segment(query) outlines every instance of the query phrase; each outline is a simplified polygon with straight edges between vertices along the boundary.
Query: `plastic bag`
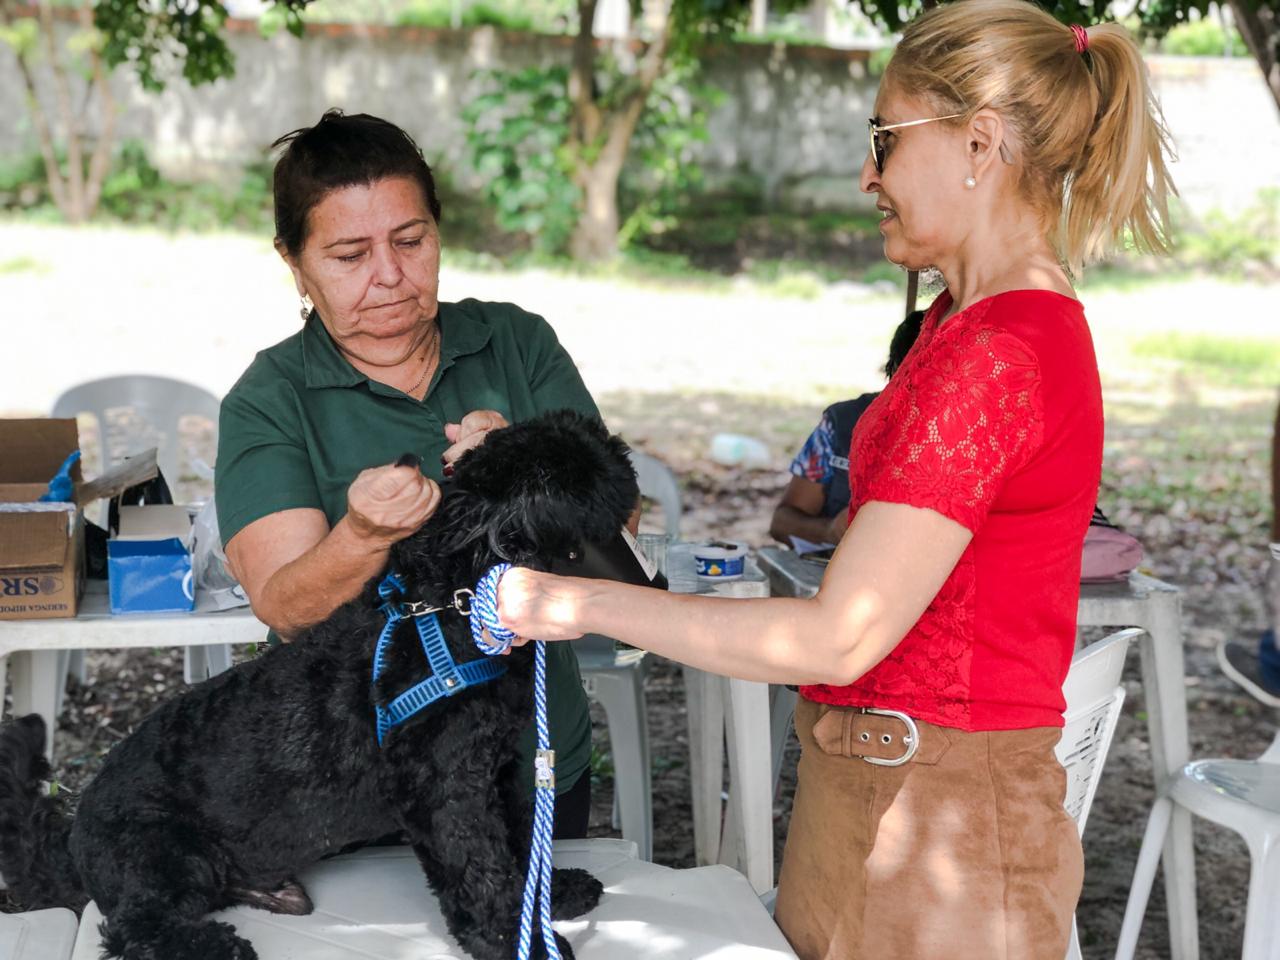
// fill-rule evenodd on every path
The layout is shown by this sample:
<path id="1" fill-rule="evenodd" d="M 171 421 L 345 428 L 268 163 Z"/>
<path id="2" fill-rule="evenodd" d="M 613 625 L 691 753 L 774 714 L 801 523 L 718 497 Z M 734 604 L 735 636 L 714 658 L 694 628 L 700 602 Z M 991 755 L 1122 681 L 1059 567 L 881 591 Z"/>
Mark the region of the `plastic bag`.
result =
<path id="1" fill-rule="evenodd" d="M 194 578 L 197 587 L 206 592 L 218 610 L 248 605 L 249 601 L 243 589 L 229 569 L 218 529 L 215 501 L 211 498 L 201 508 L 195 517 L 192 526 L 190 545 Z"/>
<path id="2" fill-rule="evenodd" d="M 1094 515 L 1083 541 L 1081 583 L 1101 583 L 1127 580 L 1129 574 L 1140 565 L 1143 559 L 1143 547 L 1135 537 L 1122 531 L 1109 521 L 1099 508 L 1095 507 Z"/>

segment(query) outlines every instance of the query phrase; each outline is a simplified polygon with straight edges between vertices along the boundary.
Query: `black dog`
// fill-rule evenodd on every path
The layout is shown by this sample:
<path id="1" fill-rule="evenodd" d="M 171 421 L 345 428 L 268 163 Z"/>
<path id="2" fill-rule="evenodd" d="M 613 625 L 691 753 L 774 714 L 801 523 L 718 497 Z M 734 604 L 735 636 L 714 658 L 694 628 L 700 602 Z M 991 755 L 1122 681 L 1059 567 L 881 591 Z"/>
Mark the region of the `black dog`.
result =
<path id="1" fill-rule="evenodd" d="M 207 919 L 208 912 L 239 903 L 282 913 L 306 914 L 312 907 L 296 873 L 329 851 L 405 830 L 455 939 L 477 960 L 506 960 L 514 956 L 532 817 L 532 797 L 518 775 L 517 736 L 531 721 L 533 645 L 513 649 L 504 676 L 440 700 L 389 733 L 381 749 L 375 737 L 375 703 L 384 705 L 429 672 L 415 629 L 406 621 L 398 629 L 376 688 L 371 682 L 372 653 L 383 624 L 375 578 L 359 597 L 295 640 L 207 681 L 160 707 L 109 754 L 70 821 L 57 798 L 38 794 L 50 771 L 42 755 L 44 724 L 33 714 L 0 731 L 0 870 L 19 902 L 30 908 L 83 905 L 92 897 L 105 916 L 102 931 L 107 953 L 131 960 L 251 960 L 257 953 L 230 925 Z M 500 559 L 541 569 L 571 569 L 595 548 L 615 542 L 639 495 L 625 445 L 594 421 L 564 411 L 495 432 L 463 458 L 438 510 L 417 534 L 393 548 L 391 564 L 405 583 L 406 599 L 443 607 Z M 600 882 L 582 870 L 555 871 L 553 915 L 569 919 L 593 909 L 603 891 Z M 450 652 L 458 664 L 480 658 L 465 617 L 451 611 L 438 614 Z M 569 944 L 556 935 L 563 956 L 572 957 Z"/>

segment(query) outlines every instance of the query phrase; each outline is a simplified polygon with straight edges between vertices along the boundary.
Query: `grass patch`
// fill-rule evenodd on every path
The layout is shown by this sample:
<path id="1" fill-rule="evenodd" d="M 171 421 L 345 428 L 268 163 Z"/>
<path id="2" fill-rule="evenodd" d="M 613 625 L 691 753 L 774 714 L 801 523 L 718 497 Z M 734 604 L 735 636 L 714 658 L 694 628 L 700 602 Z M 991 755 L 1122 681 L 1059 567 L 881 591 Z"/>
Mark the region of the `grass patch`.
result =
<path id="1" fill-rule="evenodd" d="M 0 262 L 0 275 L 24 273 L 46 273 L 50 270 L 48 265 L 31 257 L 23 255 Z"/>
<path id="2" fill-rule="evenodd" d="M 1212 334 L 1172 333 L 1147 336 L 1133 342 L 1129 347 L 1133 356 L 1194 366 L 1198 371 L 1239 383 L 1274 382 L 1280 379 L 1280 341 L 1272 339 L 1216 336 Z"/>

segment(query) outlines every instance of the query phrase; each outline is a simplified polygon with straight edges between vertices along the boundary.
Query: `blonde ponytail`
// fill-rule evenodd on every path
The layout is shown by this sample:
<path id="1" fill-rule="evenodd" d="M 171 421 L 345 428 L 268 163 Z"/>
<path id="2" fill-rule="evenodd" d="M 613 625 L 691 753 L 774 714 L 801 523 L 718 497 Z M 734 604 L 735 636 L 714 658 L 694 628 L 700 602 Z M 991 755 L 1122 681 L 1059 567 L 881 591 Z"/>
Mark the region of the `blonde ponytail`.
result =
<path id="1" fill-rule="evenodd" d="M 1077 169 L 1066 180 L 1060 244 L 1064 258 L 1074 269 L 1103 255 L 1128 233 L 1137 248 L 1153 252 L 1169 251 L 1168 195 L 1176 193 L 1164 159 L 1170 143 L 1159 106 L 1151 91 L 1146 66 L 1128 31 L 1116 24 L 1103 24 L 1088 30 L 1092 78 L 1098 90 L 1098 110 Z"/>
<path id="2" fill-rule="evenodd" d="M 952 123 L 963 124 L 981 108 L 1000 111 L 1010 132 L 1009 140 L 1022 165 L 1018 187 L 1041 216 L 1047 236 L 1073 273 L 1108 252 L 1128 233 L 1140 248 L 1163 252 L 1168 246 L 1168 195 L 1175 191 L 1164 161 L 1169 141 L 1139 50 L 1123 26 L 1108 23 L 1087 30 L 1088 50 L 1081 54 L 1079 34 L 1027 0 L 956 0 L 927 12 L 907 26 L 884 77 L 903 93 L 929 100 L 943 113 L 963 115 Z"/>

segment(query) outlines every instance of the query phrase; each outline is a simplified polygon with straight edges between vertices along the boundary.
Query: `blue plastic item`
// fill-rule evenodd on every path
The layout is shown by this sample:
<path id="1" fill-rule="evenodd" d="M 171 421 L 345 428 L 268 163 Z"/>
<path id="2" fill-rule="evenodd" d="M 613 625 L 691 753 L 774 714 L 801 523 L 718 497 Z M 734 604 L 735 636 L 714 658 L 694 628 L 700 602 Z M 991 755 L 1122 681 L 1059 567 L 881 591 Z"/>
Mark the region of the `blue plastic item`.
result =
<path id="1" fill-rule="evenodd" d="M 190 552 L 177 537 L 159 540 L 109 540 L 107 546 L 110 607 L 113 614 L 145 612 L 190 612 L 194 607 L 194 592 Z"/>
<path id="2" fill-rule="evenodd" d="M 49 483 L 47 492 L 39 498 L 39 502 L 72 502 L 74 498 L 74 482 L 71 476 L 71 471 L 82 455 L 78 449 L 67 456 L 58 471 Z"/>

